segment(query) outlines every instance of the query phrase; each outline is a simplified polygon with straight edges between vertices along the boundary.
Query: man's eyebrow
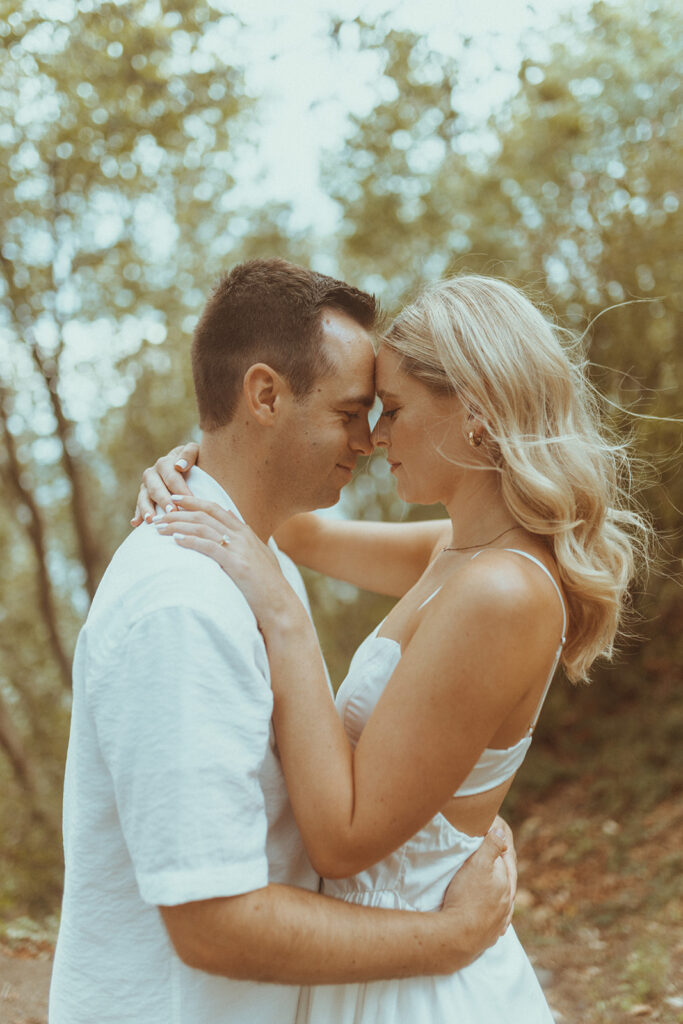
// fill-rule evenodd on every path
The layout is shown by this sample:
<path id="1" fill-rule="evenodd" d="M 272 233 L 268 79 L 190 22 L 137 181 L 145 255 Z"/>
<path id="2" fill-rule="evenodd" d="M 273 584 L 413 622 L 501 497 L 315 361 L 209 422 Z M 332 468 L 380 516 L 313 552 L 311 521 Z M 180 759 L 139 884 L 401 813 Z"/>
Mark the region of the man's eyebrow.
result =
<path id="1" fill-rule="evenodd" d="M 371 408 L 375 400 L 375 394 L 362 393 L 364 394 L 349 395 L 338 404 L 343 405 L 359 405 L 365 408 Z"/>

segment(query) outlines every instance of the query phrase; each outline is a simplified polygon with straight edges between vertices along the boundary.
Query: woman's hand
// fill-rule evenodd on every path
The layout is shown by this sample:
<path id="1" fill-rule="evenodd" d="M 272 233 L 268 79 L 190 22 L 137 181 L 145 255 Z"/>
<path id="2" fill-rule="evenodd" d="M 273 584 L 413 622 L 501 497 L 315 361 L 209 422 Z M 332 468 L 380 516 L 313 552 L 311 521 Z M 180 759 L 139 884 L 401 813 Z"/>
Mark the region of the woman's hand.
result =
<path id="1" fill-rule="evenodd" d="M 178 509 L 154 516 L 153 524 L 159 533 L 172 536 L 177 544 L 209 556 L 231 577 L 243 593 L 251 608 L 267 641 L 269 629 L 286 627 L 292 620 L 297 621 L 300 613 L 306 614 L 300 601 L 282 573 L 279 563 L 273 551 L 257 537 L 251 529 L 231 512 L 214 503 L 188 495 L 173 494 L 172 499 Z"/>
<path id="2" fill-rule="evenodd" d="M 144 470 L 134 516 L 131 520 L 131 524 L 134 528 L 144 521 L 151 522 L 158 507 L 170 512 L 175 506 L 171 495 L 191 495 L 183 476 L 197 461 L 200 446 L 193 441 L 175 448 L 170 452 L 156 461 L 155 465 Z"/>

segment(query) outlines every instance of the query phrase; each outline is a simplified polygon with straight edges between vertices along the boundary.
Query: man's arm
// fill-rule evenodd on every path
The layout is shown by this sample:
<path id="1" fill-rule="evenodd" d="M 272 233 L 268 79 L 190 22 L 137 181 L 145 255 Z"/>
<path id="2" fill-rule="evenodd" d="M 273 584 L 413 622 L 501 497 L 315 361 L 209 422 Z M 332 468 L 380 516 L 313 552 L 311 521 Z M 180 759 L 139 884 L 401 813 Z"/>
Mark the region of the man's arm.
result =
<path id="1" fill-rule="evenodd" d="M 362 907 L 288 886 L 274 885 L 239 896 L 201 901 L 159 909 L 178 956 L 191 967 L 237 979 L 294 984 L 348 983 L 422 975 L 451 973 L 467 965 L 497 940 L 509 921 L 513 894 L 510 876 L 502 857 L 504 841 L 491 832 L 478 852 L 459 870 L 450 886 L 443 911 L 426 913 Z"/>
<path id="2" fill-rule="evenodd" d="M 286 886 L 269 885 L 265 847 L 267 821 L 259 775 L 268 742 L 271 692 L 248 659 L 249 644 L 227 643 L 223 627 L 210 615 L 174 605 L 151 610 L 134 622 L 111 676 L 92 689 L 91 700 L 102 751 L 112 775 L 122 826 L 143 901 L 159 906 L 179 956 L 191 966 L 232 977 L 289 982 L 342 981 L 448 972 L 468 962 L 494 941 L 506 923 L 509 885 L 492 837 L 455 878 L 456 911 L 428 914 L 362 908 Z M 250 626 L 250 612 L 240 603 L 231 608 L 231 631 L 240 636 Z"/>

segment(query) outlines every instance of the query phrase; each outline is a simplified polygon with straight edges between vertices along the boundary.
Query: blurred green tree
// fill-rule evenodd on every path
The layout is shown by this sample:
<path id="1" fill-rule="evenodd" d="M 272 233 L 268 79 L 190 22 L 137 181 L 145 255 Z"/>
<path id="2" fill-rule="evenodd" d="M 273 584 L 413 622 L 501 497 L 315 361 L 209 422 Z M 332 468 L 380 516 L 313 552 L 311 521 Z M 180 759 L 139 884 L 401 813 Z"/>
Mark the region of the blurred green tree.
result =
<path id="1" fill-rule="evenodd" d="M 620 709 L 632 718 L 623 752 L 646 720 L 652 729 L 651 758 L 659 767 L 651 773 L 647 799 L 673 784 L 680 767 L 681 714 L 675 703 L 683 662 L 683 609 L 676 577 L 680 568 L 680 388 L 683 369 L 681 330 L 683 265 L 679 171 L 683 158 L 681 75 L 678 47 L 683 25 L 680 6 L 672 3 L 610 5 L 599 1 L 586 13 L 569 15 L 545 40 L 528 39 L 514 95 L 482 125 L 460 114 L 459 63 L 430 50 L 422 37 L 357 20 L 360 46 L 374 50 L 381 65 L 380 96 L 372 113 L 355 118 L 346 147 L 327 161 L 326 183 L 341 209 L 341 261 L 343 272 L 379 289 L 389 309 L 397 309 L 423 283 L 450 272 L 471 271 L 498 274 L 524 287 L 578 335 L 585 331 L 593 382 L 614 406 L 605 413 L 611 425 L 634 436 L 636 454 L 647 464 L 641 497 L 664 540 L 664 573 L 651 579 L 647 595 L 637 595 L 639 644 L 630 643 L 627 656 L 595 673 L 601 684 L 580 699 L 588 721 L 603 722 L 618 690 Z M 328 597 L 319 625 L 330 662 L 339 665 L 362 635 L 361 617 L 353 613 L 353 594 Z M 434 515 L 435 510 L 398 510 L 390 492 L 366 494 L 362 475 L 344 499 L 351 514 L 362 515 L 370 502 L 370 518 Z M 566 688 L 558 687 L 540 729 L 557 737 L 576 712 Z M 584 724 L 583 731 L 564 730 L 586 752 L 602 749 L 598 727 Z M 354 635 L 338 639 L 341 615 Z M 628 802 L 634 792 L 625 784 L 620 799 Z M 562 740 L 553 739 L 553 756 L 557 762 Z M 665 754 L 655 754 L 659 734 Z"/>
<path id="2" fill-rule="evenodd" d="M 23 903 L 30 911 L 53 906 L 60 887 L 59 820 L 61 777 L 69 708 L 70 660 L 76 632 L 108 557 L 125 530 L 142 466 L 190 432 L 195 417 L 186 351 L 193 324 L 214 275 L 264 242 L 271 251 L 285 248 L 287 208 L 250 210 L 235 186 L 234 168 L 249 157 L 249 130 L 256 113 L 238 64 L 240 21 L 205 0 L 179 0 L 171 5 L 70 0 L 46 6 L 29 0 L 0 0 L 0 471 L 2 483 L 0 527 L 2 611 L 0 615 L 0 830 L 3 835 L 0 872 L 8 881 L 0 907 Z"/>

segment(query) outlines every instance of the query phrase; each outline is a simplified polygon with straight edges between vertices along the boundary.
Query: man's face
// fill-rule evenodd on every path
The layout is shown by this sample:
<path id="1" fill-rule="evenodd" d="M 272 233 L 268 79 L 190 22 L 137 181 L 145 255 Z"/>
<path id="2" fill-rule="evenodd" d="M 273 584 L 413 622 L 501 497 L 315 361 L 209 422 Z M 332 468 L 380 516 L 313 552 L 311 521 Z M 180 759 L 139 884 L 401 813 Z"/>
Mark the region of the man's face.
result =
<path id="1" fill-rule="evenodd" d="M 299 510 L 329 507 L 337 502 L 342 487 L 350 480 L 358 456 L 372 452 L 368 415 L 374 400 L 374 353 L 369 334 L 352 318 L 340 310 L 328 308 L 322 312 L 322 345 L 332 367 L 317 380 L 308 395 L 299 400 L 291 399 L 282 425 L 282 457 L 287 469 L 287 488 Z"/>

